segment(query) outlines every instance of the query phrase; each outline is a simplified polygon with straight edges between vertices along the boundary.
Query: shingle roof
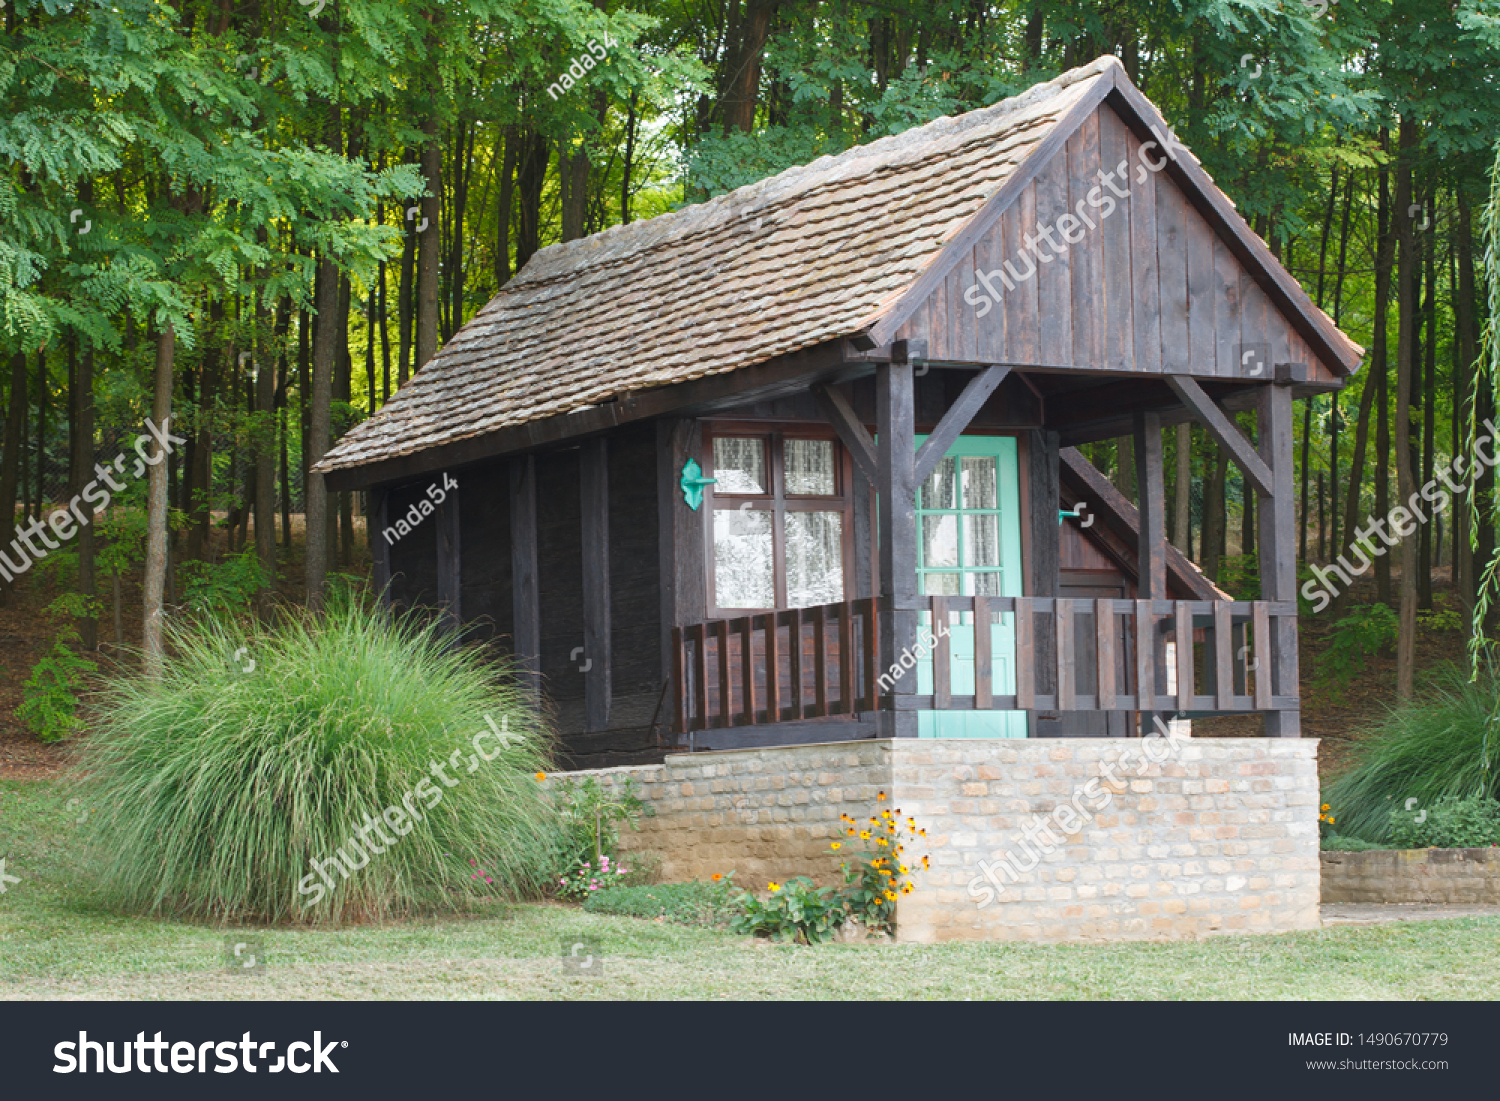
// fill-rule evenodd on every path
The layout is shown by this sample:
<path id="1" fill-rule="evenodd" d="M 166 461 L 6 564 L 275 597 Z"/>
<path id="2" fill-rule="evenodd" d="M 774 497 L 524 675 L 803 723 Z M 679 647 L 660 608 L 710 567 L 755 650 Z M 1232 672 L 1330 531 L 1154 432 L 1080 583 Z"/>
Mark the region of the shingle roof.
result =
<path id="1" fill-rule="evenodd" d="M 866 329 L 931 265 L 1066 113 L 1100 81 L 1112 81 L 1120 62 L 1108 55 L 987 108 L 952 117 L 797 167 L 707 202 L 540 251 L 377 415 L 348 432 L 315 468 L 325 472 L 394 458 L 599 403 L 622 393 L 733 371 Z"/>

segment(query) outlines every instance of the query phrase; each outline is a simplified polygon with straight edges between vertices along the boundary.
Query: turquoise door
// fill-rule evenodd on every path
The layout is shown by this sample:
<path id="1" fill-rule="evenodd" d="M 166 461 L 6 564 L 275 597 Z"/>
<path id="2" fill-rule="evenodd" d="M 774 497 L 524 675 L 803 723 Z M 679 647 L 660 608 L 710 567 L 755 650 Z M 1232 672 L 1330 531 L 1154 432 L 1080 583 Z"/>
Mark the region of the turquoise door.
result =
<path id="1" fill-rule="evenodd" d="M 1017 450 L 1014 437 L 961 437 L 917 492 L 918 591 L 925 594 L 1023 596 Z M 1026 738 L 1027 713 L 1020 711 L 919 711 L 918 732 L 921 737 Z M 991 624 L 976 626 L 991 631 L 992 685 L 995 695 L 1015 694 L 1015 638 L 1013 613 L 990 613 Z M 954 696 L 974 694 L 974 630 L 972 612 L 950 613 L 951 691 Z M 925 695 L 934 691 L 931 655 L 917 664 L 917 693 Z M 940 628 L 923 612 L 922 620 L 934 633 Z M 927 437 L 917 436 L 919 446 Z"/>

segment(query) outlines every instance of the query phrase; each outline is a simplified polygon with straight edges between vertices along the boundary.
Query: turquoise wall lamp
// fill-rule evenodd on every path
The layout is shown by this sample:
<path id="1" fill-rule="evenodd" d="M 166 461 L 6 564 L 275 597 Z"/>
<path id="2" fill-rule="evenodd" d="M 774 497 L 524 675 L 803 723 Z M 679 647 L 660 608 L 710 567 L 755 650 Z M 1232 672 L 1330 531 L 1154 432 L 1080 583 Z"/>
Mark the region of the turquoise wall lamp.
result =
<path id="1" fill-rule="evenodd" d="M 685 501 L 694 512 L 700 509 L 704 496 L 704 487 L 716 483 L 716 479 L 703 477 L 702 468 L 695 459 L 689 458 L 683 468 L 680 483 Z"/>

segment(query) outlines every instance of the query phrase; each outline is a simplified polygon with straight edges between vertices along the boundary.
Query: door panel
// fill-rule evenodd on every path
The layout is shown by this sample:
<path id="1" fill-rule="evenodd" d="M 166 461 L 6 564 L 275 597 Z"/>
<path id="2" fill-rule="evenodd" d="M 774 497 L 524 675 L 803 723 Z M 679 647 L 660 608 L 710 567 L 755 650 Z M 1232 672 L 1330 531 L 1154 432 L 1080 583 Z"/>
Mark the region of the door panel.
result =
<path id="1" fill-rule="evenodd" d="M 919 592 L 931 594 L 1022 596 L 1021 526 L 1016 440 L 1012 437 L 960 437 L 918 493 L 918 542 Z M 1027 737 L 1026 712 L 1015 711 L 919 711 L 918 732 L 921 737 Z M 978 626 L 991 631 L 992 685 L 996 696 L 1015 693 L 1015 638 L 1013 613 L 990 613 L 991 624 Z M 972 613 L 950 612 L 951 692 L 955 696 L 974 694 L 974 625 Z M 917 693 L 931 694 L 934 686 L 931 654 L 917 661 Z M 935 633 L 939 628 L 925 613 L 920 621 Z M 917 436 L 918 447 L 927 438 Z"/>

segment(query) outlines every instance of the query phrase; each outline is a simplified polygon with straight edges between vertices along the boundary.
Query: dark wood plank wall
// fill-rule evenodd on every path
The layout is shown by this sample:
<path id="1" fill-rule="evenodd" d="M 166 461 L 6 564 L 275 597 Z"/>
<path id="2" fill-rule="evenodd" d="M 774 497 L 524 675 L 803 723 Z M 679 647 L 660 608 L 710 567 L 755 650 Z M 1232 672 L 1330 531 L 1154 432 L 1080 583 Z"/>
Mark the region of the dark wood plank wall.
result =
<path id="1" fill-rule="evenodd" d="M 661 582 L 658 553 L 660 542 L 658 517 L 656 425 L 649 423 L 624 427 L 609 435 L 609 511 L 612 695 L 609 716 L 609 729 L 645 727 L 651 723 L 661 694 L 663 671 L 659 646 L 661 614 Z M 666 704 L 662 705 L 662 722 L 670 720 Z"/>
<path id="2" fill-rule="evenodd" d="M 461 544 L 464 549 L 461 577 L 462 607 L 466 629 L 475 638 L 498 639 L 504 652 L 514 654 L 512 638 L 513 608 L 511 550 L 509 461 L 499 460 L 463 471 L 456 476 L 464 491 L 461 497 Z"/>
<path id="3" fill-rule="evenodd" d="M 437 527 L 434 514 L 430 514 L 419 522 L 405 535 L 399 536 L 390 548 L 391 590 L 393 607 L 399 610 L 422 606 L 435 608 L 438 598 L 437 558 Z M 427 499 L 426 489 L 434 479 L 426 476 L 413 484 L 391 488 L 387 498 L 387 515 L 389 526 L 394 527 L 398 519 L 407 518 L 412 507 Z M 441 474 L 436 478 L 441 485 Z"/>
<path id="4" fill-rule="evenodd" d="M 556 706 L 559 729 L 565 732 L 583 729 L 584 679 L 579 667 L 585 659 L 574 651 L 584 646 L 582 586 L 582 540 L 579 451 L 574 449 L 536 456 L 536 497 L 540 615 L 541 669 L 544 693 Z"/>
<path id="5" fill-rule="evenodd" d="M 1108 105 L 1103 105 L 1070 139 L 898 331 L 897 339 L 927 339 L 930 358 L 937 361 L 1089 367 L 1152 373 L 1165 370 L 1214 377 L 1264 380 L 1276 362 L 1308 363 L 1312 380 L 1330 382 L 1336 378 L 1272 305 L 1269 297 L 1214 233 L 1187 196 L 1164 172 L 1152 173 L 1142 168 L 1141 141 Z M 1048 263 L 1021 256 L 1027 236 L 1071 213 L 1077 219 L 1079 205 L 1096 227 L 1072 227 L 1083 235 L 1060 256 L 1039 242 Z M 1007 291 L 996 278 L 1003 299 L 982 317 L 965 296 L 976 284 L 976 272 L 996 272 L 1006 260 L 1022 275 L 1034 265 L 1036 274 Z M 1124 163 L 1128 175 L 1128 197 L 1121 198 L 1105 189 L 1097 208 L 1086 201 L 1102 170 L 1116 171 Z M 1240 365 L 1241 346 L 1265 345 L 1269 361 L 1259 375 Z M 1103 219 L 1105 194 L 1116 204 Z M 1154 163 L 1163 155 L 1155 147 L 1145 154 Z M 1114 184 L 1125 191 L 1127 184 L 1117 173 Z"/>

